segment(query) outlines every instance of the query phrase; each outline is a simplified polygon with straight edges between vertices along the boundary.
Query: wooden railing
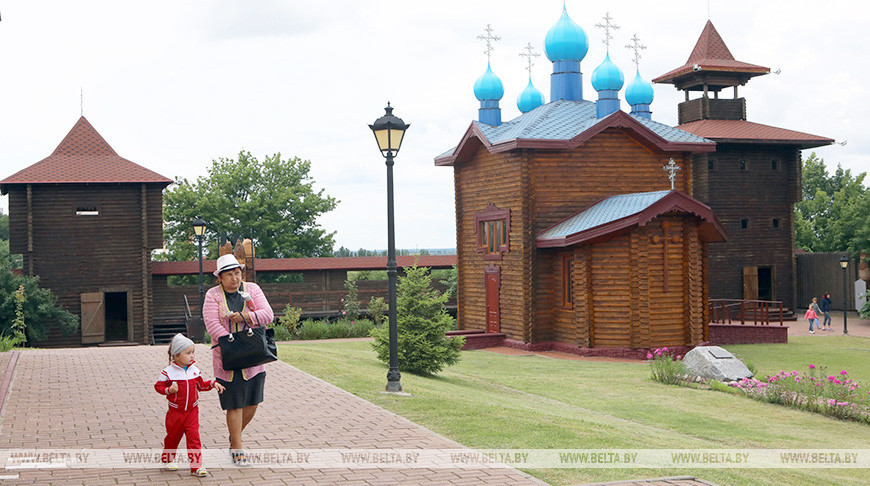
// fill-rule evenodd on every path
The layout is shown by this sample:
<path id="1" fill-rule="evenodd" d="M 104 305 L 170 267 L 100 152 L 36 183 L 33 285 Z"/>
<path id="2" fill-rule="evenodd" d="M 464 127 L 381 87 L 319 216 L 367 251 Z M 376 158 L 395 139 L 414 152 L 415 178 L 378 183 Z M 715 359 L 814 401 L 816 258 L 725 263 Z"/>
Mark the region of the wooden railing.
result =
<path id="1" fill-rule="evenodd" d="M 733 324 L 738 322 L 742 325 L 749 323 L 755 325 L 771 325 L 771 313 L 775 321 L 778 316 L 779 326 L 783 326 L 784 316 L 783 301 L 744 300 L 724 299 L 708 299 L 710 324 Z"/>

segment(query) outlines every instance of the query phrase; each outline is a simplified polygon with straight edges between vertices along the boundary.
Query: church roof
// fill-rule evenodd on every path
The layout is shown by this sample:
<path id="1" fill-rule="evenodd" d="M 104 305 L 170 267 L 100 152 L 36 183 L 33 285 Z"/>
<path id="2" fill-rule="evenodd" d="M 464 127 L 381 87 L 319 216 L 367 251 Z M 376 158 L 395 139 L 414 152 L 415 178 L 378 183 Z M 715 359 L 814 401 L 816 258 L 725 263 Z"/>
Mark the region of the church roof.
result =
<path id="1" fill-rule="evenodd" d="M 835 140 L 810 134 L 751 122 L 743 120 L 699 120 L 679 125 L 679 129 L 716 141 L 721 141 L 749 143 L 777 143 L 799 145 L 802 149 L 818 147 L 832 144 Z"/>
<path id="2" fill-rule="evenodd" d="M 479 146 L 471 142 L 475 140 L 487 147 L 491 153 L 527 148 L 556 149 L 569 149 L 576 148 L 595 135 L 609 127 L 621 127 L 633 132 L 647 144 L 663 151 L 678 151 L 707 152 L 716 150 L 714 142 L 656 121 L 618 111 L 601 119 L 597 118 L 595 102 L 558 100 L 541 106 L 510 121 L 494 126 L 474 121 L 458 145 L 435 158 L 436 165 L 451 165 L 473 151 L 468 149 Z"/>
<path id="3" fill-rule="evenodd" d="M 710 20 L 708 20 L 687 62 L 682 66 L 654 79 L 653 82 L 662 83 L 682 84 L 685 80 L 681 78 L 703 77 L 709 72 L 719 74 L 726 73 L 739 74 L 740 80 L 738 84 L 742 84 L 751 77 L 766 74 L 770 72 L 769 68 L 735 60 L 733 56 Z"/>
<path id="4" fill-rule="evenodd" d="M 536 237 L 537 247 L 564 247 L 607 236 L 636 225 L 643 226 L 651 220 L 665 213 L 673 211 L 694 214 L 701 219 L 700 230 L 702 239 L 706 241 L 724 241 L 726 233 L 710 208 L 696 199 L 677 191 L 671 190 L 640 193 L 625 194 L 608 197 L 543 231 Z"/>
<path id="5" fill-rule="evenodd" d="M 154 183 L 171 184 L 172 180 L 119 156 L 86 119 L 82 116 L 50 156 L 0 181 L 0 189 L 5 190 L 5 185 L 16 184 L 83 183 Z"/>

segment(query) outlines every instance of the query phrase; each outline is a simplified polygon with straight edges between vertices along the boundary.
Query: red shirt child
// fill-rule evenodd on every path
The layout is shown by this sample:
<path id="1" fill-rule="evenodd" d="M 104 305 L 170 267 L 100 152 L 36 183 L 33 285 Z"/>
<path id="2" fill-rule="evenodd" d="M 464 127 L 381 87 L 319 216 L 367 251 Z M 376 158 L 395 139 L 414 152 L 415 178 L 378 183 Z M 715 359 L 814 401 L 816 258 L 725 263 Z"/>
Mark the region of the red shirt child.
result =
<path id="1" fill-rule="evenodd" d="M 170 344 L 169 353 L 171 364 L 164 369 L 154 387 L 157 392 L 166 396 L 169 404 L 165 422 L 167 434 L 164 440 L 164 451 L 161 458 L 165 464 L 164 469 L 171 471 L 177 470 L 177 466 L 174 462 L 176 449 L 182 437 L 185 436 L 192 476 L 206 477 L 208 473 L 202 464 L 201 444 L 199 430 L 198 395 L 200 391 L 215 389 L 221 394 L 225 388 L 217 382 L 203 380 L 200 370 L 194 365 L 194 342 L 178 333 Z"/>

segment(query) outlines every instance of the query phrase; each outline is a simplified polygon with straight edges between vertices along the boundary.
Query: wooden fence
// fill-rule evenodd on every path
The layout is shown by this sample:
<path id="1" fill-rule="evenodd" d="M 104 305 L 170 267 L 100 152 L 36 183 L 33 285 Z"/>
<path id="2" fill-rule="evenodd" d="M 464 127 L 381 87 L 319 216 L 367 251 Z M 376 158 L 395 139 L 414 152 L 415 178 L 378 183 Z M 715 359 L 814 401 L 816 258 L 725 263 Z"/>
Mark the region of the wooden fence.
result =
<path id="1" fill-rule="evenodd" d="M 843 311 L 843 294 L 844 288 L 843 271 L 840 265 L 840 259 L 846 252 L 821 252 L 817 253 L 802 253 L 796 254 L 796 302 L 795 307 L 799 309 L 806 309 L 814 296 L 820 300 L 824 294 L 830 293 L 833 304 L 832 309 Z M 852 257 L 846 270 L 847 288 L 847 307 L 849 311 L 855 310 L 854 282 L 858 277 L 857 261 Z"/>

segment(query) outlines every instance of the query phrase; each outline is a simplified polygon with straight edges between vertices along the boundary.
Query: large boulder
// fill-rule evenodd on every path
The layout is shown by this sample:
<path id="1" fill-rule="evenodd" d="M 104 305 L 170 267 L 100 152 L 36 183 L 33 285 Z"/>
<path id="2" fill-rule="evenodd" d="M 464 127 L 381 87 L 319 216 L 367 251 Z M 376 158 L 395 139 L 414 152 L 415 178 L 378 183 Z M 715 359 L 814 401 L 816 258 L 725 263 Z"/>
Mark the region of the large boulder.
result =
<path id="1" fill-rule="evenodd" d="M 724 382 L 735 381 L 753 376 L 744 363 L 722 347 L 714 346 L 695 347 L 684 356 L 683 362 L 690 377 L 700 377 L 706 379 L 713 379 Z"/>

